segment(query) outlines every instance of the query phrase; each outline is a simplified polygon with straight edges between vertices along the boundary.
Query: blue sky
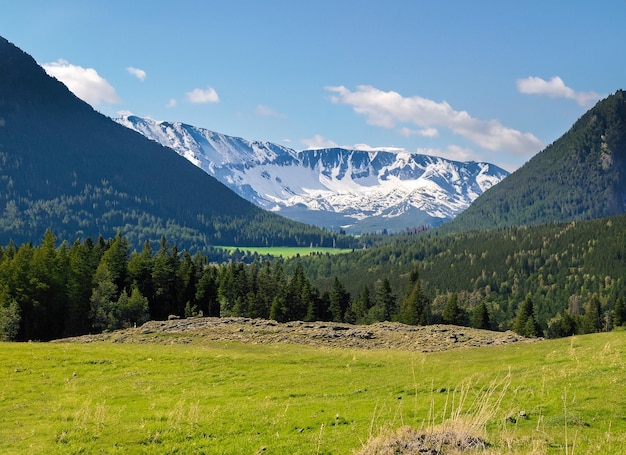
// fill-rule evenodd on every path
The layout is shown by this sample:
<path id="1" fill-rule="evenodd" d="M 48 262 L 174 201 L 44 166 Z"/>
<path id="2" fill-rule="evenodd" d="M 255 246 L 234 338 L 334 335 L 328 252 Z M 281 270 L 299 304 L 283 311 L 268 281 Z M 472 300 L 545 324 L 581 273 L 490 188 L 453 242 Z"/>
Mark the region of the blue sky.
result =
<path id="1" fill-rule="evenodd" d="M 66 1 L 0 0 L 0 34 L 34 57 L 36 61 L 102 113 L 115 118 L 122 112 L 163 120 L 180 121 L 234 136 L 279 143 L 295 149 L 334 146 L 366 149 L 391 148 L 436 155 L 459 160 L 483 160 L 514 170 L 562 134 L 599 99 L 626 87 L 624 48 L 626 41 L 626 0 L 580 1 L 458 1 L 382 0 L 250 1 L 150 0 Z"/>

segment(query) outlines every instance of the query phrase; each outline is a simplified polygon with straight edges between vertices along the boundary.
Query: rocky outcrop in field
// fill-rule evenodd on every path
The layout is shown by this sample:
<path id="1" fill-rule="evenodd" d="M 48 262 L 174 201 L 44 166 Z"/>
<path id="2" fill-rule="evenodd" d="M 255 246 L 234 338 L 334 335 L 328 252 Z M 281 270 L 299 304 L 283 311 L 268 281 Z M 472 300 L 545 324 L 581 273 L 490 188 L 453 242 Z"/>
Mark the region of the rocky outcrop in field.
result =
<path id="1" fill-rule="evenodd" d="M 213 341 L 233 341 L 258 344 L 277 343 L 285 343 L 332 347 L 367 349 L 392 349 L 430 352 L 532 341 L 537 339 L 528 339 L 511 332 L 498 332 L 448 325 L 411 326 L 403 324 L 386 322 L 369 325 L 355 325 L 326 322 L 296 322 L 280 323 L 270 320 L 242 318 L 190 318 L 164 321 L 150 321 L 139 327 L 107 333 L 70 338 L 56 341 L 85 343 L 99 341 L 122 343 L 190 343 L 204 340 Z"/>

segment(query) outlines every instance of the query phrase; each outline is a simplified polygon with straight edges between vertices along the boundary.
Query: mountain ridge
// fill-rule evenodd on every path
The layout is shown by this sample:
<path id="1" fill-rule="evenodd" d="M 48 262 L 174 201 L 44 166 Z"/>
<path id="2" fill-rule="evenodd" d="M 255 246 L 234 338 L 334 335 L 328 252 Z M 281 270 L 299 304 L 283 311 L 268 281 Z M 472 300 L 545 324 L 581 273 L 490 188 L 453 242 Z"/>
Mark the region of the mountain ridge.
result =
<path id="1" fill-rule="evenodd" d="M 423 224 L 436 225 L 455 216 L 467 207 L 476 197 L 508 175 L 507 171 L 488 163 L 455 161 L 433 156 L 404 152 L 352 150 L 340 147 L 298 151 L 271 142 L 251 141 L 179 122 L 159 121 L 130 115 L 115 119 L 119 123 L 137 131 L 162 144 L 170 147 L 246 199 L 265 209 L 276 211 L 289 218 L 329 228 L 342 227 L 354 233 L 383 229 L 399 230 Z"/>
<path id="2" fill-rule="evenodd" d="M 204 249 L 215 243 L 247 246 L 332 243 L 322 230 L 300 224 L 264 211 L 235 194 L 224 185 L 171 150 L 111 120 L 71 93 L 65 85 L 45 73 L 32 57 L 0 36 L 0 180 L 0 240 L 6 244 L 11 240 L 17 243 L 39 241 L 48 228 L 63 240 L 114 235 L 119 229 L 128 237 L 132 245 L 140 248 L 145 241 L 157 242 L 163 235 L 181 248 Z"/>

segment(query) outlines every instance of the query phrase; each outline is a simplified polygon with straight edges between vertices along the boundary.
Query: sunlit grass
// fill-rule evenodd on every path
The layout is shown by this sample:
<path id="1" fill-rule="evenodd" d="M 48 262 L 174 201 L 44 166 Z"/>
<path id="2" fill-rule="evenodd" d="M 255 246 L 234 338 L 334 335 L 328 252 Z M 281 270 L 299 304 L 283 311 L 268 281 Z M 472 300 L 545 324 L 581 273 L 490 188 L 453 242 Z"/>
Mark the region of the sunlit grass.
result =
<path id="1" fill-rule="evenodd" d="M 52 343 L 0 344 L 0 453 L 205 453 L 252 454 L 262 450 L 274 454 L 352 453 L 374 437 L 407 425 L 424 430 L 461 425 L 483 435 L 490 453 L 620 453 L 626 444 L 625 331 L 542 342 L 429 354 L 381 350 L 324 349 L 291 345 L 264 345 L 195 341 L 190 344 L 166 344 L 161 335 L 159 344 L 84 344 Z"/>
<path id="2" fill-rule="evenodd" d="M 277 257 L 289 258 L 297 256 L 307 256 L 313 254 L 336 254 L 352 252 L 352 249 L 345 249 L 326 247 L 245 247 L 223 246 L 215 246 L 218 248 L 231 252 L 231 253 L 237 250 L 244 252 L 256 253 L 262 256 L 266 256 L 267 255 Z"/>

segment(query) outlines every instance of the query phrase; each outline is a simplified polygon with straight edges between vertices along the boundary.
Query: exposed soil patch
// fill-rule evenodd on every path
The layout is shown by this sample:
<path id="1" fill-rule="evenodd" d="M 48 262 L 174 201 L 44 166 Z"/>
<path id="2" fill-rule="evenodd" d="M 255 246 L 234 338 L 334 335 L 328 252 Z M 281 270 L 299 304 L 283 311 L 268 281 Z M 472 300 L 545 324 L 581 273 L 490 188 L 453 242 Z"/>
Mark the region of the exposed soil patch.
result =
<path id="1" fill-rule="evenodd" d="M 257 344 L 274 343 L 285 343 L 333 347 L 344 347 L 364 349 L 392 349 L 431 352 L 494 345 L 501 345 L 519 342 L 530 342 L 538 340 L 525 338 L 510 331 L 504 332 L 497 332 L 447 325 L 413 326 L 386 322 L 363 326 L 325 322 L 298 322 L 280 323 L 270 320 L 242 318 L 190 318 L 164 321 L 150 321 L 139 327 L 107 333 L 70 338 L 56 341 L 87 343 L 97 341 L 103 341 L 123 343 L 188 343 L 200 339 L 216 341 L 234 341 Z M 166 334 L 174 336 L 158 336 Z"/>
<path id="2" fill-rule="evenodd" d="M 437 431 L 427 432 L 419 431 L 407 426 L 399 429 L 395 434 L 376 438 L 371 441 L 355 455 L 412 455 L 416 454 L 423 455 L 439 455 L 452 453 L 457 454 L 475 451 L 484 452 L 486 444 L 482 439 L 462 432 L 458 433 L 451 431 Z"/>

